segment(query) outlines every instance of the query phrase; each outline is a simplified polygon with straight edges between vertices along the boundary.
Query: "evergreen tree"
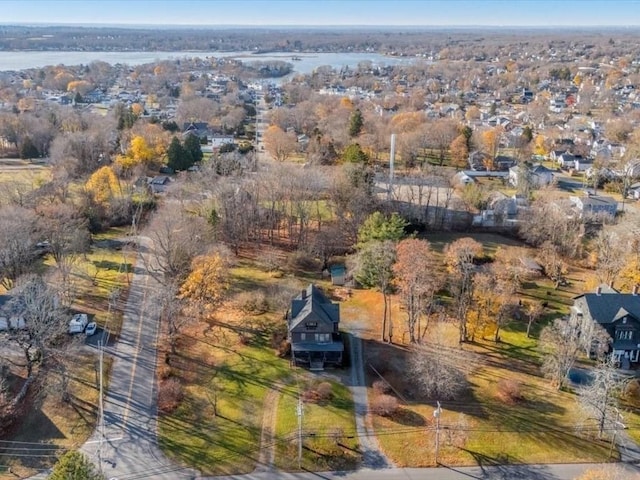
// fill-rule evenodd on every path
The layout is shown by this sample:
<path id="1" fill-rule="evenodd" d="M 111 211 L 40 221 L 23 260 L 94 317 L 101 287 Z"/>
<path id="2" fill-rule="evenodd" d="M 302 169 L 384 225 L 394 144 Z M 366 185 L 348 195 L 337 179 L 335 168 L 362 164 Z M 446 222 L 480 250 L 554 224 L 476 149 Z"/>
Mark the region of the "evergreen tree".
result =
<path id="1" fill-rule="evenodd" d="M 26 136 L 22 142 L 20 148 L 20 158 L 24 159 L 28 159 L 35 158 L 39 157 L 39 152 L 37 148 L 29 136 Z"/>
<path id="2" fill-rule="evenodd" d="M 186 170 L 194 164 L 193 158 L 190 152 L 183 147 L 177 137 L 174 137 L 169 146 L 167 153 L 168 160 L 167 165 L 176 171 Z"/>
<path id="3" fill-rule="evenodd" d="M 70 451 L 60 457 L 48 478 L 51 480 L 104 480 L 103 476 L 96 472 L 94 467 L 82 453 L 75 451 Z"/>
<path id="4" fill-rule="evenodd" d="M 363 151 L 358 143 L 349 145 L 345 149 L 343 155 L 343 160 L 348 163 L 356 163 L 367 164 L 369 160 L 368 155 Z"/>
<path id="5" fill-rule="evenodd" d="M 363 125 L 363 120 L 361 112 L 359 109 L 355 109 L 350 116 L 349 133 L 350 137 L 355 137 L 361 133 Z"/>
<path id="6" fill-rule="evenodd" d="M 201 148 L 200 139 L 195 135 L 188 135 L 184 142 L 184 149 L 188 151 L 191 155 L 193 162 L 197 162 L 201 161 L 203 157 L 203 153 Z"/>

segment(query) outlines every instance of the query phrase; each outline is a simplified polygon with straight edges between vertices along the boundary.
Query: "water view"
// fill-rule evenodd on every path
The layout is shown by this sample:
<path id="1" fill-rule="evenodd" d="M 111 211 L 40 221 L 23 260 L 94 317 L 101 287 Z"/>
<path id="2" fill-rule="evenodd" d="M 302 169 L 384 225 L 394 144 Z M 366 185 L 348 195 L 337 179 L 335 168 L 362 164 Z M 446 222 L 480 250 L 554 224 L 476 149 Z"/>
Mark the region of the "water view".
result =
<path id="1" fill-rule="evenodd" d="M 292 63 L 295 72 L 303 74 L 310 73 L 319 66 L 328 66 L 339 68 L 346 66 L 355 67 L 361 62 L 370 61 L 377 65 L 392 65 L 405 64 L 417 61 L 417 57 L 392 57 L 374 53 L 320 53 L 298 54 L 285 52 L 262 54 L 254 54 L 250 52 L 218 52 L 184 51 L 144 52 L 138 51 L 110 52 L 22 51 L 2 51 L 0 55 L 0 71 L 15 70 L 21 70 L 59 64 L 71 65 L 86 64 L 96 61 L 104 61 L 112 64 L 121 63 L 134 66 L 169 59 L 176 59 L 188 57 L 225 57 L 236 58 L 243 61 L 265 61 L 282 60 Z"/>

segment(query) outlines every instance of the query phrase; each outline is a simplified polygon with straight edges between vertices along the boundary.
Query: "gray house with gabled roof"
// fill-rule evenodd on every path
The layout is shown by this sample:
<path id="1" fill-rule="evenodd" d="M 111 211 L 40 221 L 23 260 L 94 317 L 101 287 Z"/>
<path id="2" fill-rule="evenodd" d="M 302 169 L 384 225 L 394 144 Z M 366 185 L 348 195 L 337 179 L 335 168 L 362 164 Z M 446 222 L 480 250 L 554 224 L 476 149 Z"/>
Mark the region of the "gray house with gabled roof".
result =
<path id="1" fill-rule="evenodd" d="M 627 369 L 633 364 L 637 364 L 640 359 L 640 296 L 636 287 L 632 293 L 625 294 L 603 284 L 593 293 L 587 293 L 574 298 L 574 304 L 571 308 L 571 317 L 581 322 L 583 331 L 590 329 L 595 324 L 601 325 L 611 338 L 611 352 L 617 359 L 622 367 Z"/>
<path id="2" fill-rule="evenodd" d="M 311 284 L 292 300 L 291 308 L 287 315 L 288 331 L 288 339 L 291 345 L 291 361 L 296 365 L 307 366 L 312 370 L 321 370 L 327 365 L 342 366 L 344 347 L 339 330 L 340 313 L 338 304 L 332 303 L 316 285 Z"/>

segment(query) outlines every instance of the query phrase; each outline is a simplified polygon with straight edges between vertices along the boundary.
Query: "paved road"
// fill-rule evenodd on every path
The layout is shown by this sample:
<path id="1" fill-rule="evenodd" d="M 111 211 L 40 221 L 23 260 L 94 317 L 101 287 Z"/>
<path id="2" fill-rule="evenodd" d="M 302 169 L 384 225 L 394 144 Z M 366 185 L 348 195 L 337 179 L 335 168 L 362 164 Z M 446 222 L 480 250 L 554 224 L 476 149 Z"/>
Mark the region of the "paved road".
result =
<path id="1" fill-rule="evenodd" d="M 112 355 L 113 359 L 109 388 L 104 401 L 104 428 L 98 427 L 93 436 L 81 449 L 103 468 L 106 478 L 116 477 L 120 480 L 147 479 L 174 480 L 194 477 L 197 473 L 175 466 L 166 459 L 157 446 L 156 439 L 157 426 L 156 415 L 157 394 L 156 387 L 156 344 L 159 328 L 159 314 L 154 297 L 156 283 L 145 267 L 150 242 L 141 238 L 139 252 L 125 309 L 122 330 L 117 346 L 112 349 L 106 349 L 104 353 Z"/>
<path id="2" fill-rule="evenodd" d="M 640 469 L 633 465 L 623 465 L 611 464 L 605 465 L 583 464 L 570 464 L 568 465 L 524 465 L 502 466 L 472 467 L 445 467 L 426 469 L 384 469 L 380 470 L 364 469 L 354 472 L 328 472 L 322 473 L 310 472 L 295 474 L 280 473 L 276 475 L 259 473 L 244 475 L 221 477 L 201 477 L 216 480 L 317 480 L 321 479 L 332 480 L 468 480 L 472 479 L 491 480 L 573 480 L 587 470 L 594 468 L 621 469 L 626 474 L 610 478 L 617 478 L 629 480 L 638 480 L 640 476 Z"/>

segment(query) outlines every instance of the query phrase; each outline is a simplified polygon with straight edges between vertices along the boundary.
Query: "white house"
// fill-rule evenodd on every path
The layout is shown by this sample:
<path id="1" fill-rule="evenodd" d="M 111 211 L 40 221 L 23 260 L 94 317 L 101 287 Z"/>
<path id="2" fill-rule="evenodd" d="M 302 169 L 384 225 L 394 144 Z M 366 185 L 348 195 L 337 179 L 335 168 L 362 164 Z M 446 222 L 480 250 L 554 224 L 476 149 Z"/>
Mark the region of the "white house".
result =
<path id="1" fill-rule="evenodd" d="M 229 144 L 234 144 L 234 139 L 233 135 L 210 135 L 208 144 L 214 149 L 220 148 L 222 145 Z"/>
<path id="2" fill-rule="evenodd" d="M 576 156 L 574 160 L 574 164 L 573 168 L 577 171 L 582 172 L 586 172 L 588 169 L 593 167 L 593 160 L 590 158 L 588 158 L 580 156 Z"/>
<path id="3" fill-rule="evenodd" d="M 541 187 L 546 186 L 552 183 L 554 179 L 553 171 L 540 164 L 537 164 L 529 168 L 528 175 L 531 185 L 535 187 Z M 521 166 L 517 165 L 509 169 L 509 181 L 513 186 L 517 187 L 518 185 L 519 178 L 521 178 L 520 172 Z"/>

